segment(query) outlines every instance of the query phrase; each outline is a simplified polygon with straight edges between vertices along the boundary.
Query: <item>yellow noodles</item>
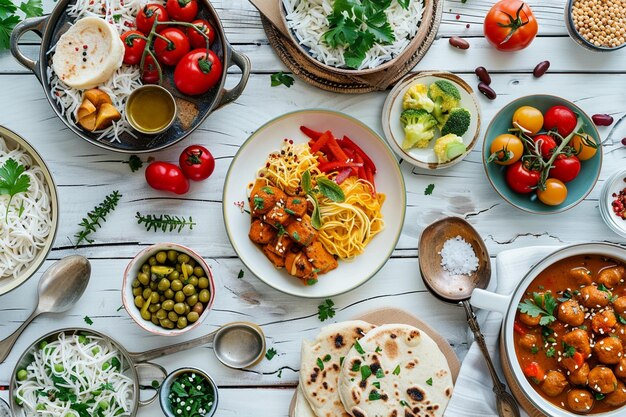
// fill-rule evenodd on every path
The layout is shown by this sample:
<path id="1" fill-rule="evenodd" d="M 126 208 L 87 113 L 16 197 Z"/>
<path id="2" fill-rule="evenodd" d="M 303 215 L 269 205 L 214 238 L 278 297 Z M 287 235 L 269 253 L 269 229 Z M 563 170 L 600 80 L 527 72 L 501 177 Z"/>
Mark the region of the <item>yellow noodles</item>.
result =
<path id="1" fill-rule="evenodd" d="M 317 167 L 317 156 L 312 154 L 307 143 L 292 145 L 286 138 L 280 151 L 270 154 L 266 162 L 266 166 L 259 170 L 257 174 L 257 178 L 265 179 L 291 196 L 299 194 L 303 195 L 302 190 L 299 190 L 302 174 L 309 169 L 312 179 L 321 173 Z"/>

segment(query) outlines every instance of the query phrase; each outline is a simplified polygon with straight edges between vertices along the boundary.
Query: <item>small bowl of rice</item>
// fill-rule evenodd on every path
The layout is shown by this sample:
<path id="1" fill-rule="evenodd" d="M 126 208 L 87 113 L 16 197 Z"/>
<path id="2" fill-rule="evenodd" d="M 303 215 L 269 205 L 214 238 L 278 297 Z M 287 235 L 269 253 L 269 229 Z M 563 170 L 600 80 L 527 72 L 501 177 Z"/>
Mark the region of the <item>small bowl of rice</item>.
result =
<path id="1" fill-rule="evenodd" d="M 356 57 L 349 47 L 339 45 L 332 47 L 327 40 L 331 30 L 340 31 L 339 26 L 331 24 L 334 0 L 281 0 L 281 14 L 285 25 L 293 42 L 311 63 L 328 72 L 356 76 L 372 74 L 392 67 L 415 53 L 426 40 L 431 31 L 437 31 L 438 24 L 430 25 L 430 21 L 436 12 L 435 0 L 392 0 L 384 12 L 392 33 L 390 41 L 384 42 L 376 40 L 371 48 L 366 52 L 364 57 Z M 363 29 L 367 26 L 363 24 Z"/>

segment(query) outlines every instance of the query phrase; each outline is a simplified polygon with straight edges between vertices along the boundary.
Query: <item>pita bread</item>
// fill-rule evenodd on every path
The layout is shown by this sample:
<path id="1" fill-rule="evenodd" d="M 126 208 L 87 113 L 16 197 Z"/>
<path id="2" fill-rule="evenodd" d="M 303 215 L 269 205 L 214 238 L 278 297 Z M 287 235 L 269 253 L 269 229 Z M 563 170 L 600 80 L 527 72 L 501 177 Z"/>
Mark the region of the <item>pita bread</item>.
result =
<path id="1" fill-rule="evenodd" d="M 304 395 L 299 385 L 296 391 L 296 400 L 295 405 L 294 412 L 292 417 L 316 417 L 315 413 L 314 413 Z"/>
<path id="2" fill-rule="evenodd" d="M 387 324 L 368 332 L 350 351 L 344 360 L 339 380 L 339 394 L 346 410 L 354 417 L 435 417 L 442 416 L 452 393 L 453 385 L 451 374 L 446 358 L 434 341 L 425 333 L 414 327 L 402 324 Z"/>
<path id="3" fill-rule="evenodd" d="M 301 356 L 300 385 L 303 394 L 317 417 L 349 417 L 343 406 L 338 393 L 338 380 L 341 369 L 341 363 L 352 347 L 355 341 L 362 337 L 375 326 L 363 321 L 347 321 L 330 325 L 322 328 L 316 339 L 311 342 L 304 340 L 302 344 Z"/>

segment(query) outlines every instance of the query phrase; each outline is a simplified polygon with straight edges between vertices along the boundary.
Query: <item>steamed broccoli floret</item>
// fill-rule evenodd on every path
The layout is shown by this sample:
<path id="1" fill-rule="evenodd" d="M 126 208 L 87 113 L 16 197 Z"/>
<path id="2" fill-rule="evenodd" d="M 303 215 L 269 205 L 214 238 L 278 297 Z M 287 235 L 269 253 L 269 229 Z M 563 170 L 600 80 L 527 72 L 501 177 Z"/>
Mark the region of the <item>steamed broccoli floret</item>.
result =
<path id="1" fill-rule="evenodd" d="M 467 149 L 461 137 L 454 134 L 448 134 L 437 139 L 434 147 L 434 151 L 438 159 L 438 163 L 444 163 L 449 161 L 465 153 Z"/>
<path id="2" fill-rule="evenodd" d="M 463 108 L 454 108 L 450 110 L 449 115 L 443 126 L 441 130 L 441 135 L 446 135 L 451 133 L 456 135 L 461 136 L 467 131 L 470 125 L 471 119 L 471 114 L 467 109 Z"/>
<path id="3" fill-rule="evenodd" d="M 423 84 L 413 84 L 407 91 L 404 95 L 403 100 L 403 109 L 423 109 L 430 113 L 433 111 L 434 105 L 433 101 L 428 97 L 428 87 Z"/>
<path id="4" fill-rule="evenodd" d="M 400 119 L 404 127 L 405 137 L 401 147 L 406 150 L 410 149 L 414 147 L 423 148 L 427 147 L 430 141 L 434 136 L 437 120 L 429 113 L 423 109 L 407 109 L 402 112 Z"/>
<path id="5" fill-rule="evenodd" d="M 438 127 L 441 129 L 445 124 L 447 120 L 449 111 L 454 108 L 458 107 L 461 99 L 458 89 L 451 83 L 445 80 L 439 80 L 430 85 L 428 96 L 434 101 L 434 107 L 432 113 L 438 122 Z"/>

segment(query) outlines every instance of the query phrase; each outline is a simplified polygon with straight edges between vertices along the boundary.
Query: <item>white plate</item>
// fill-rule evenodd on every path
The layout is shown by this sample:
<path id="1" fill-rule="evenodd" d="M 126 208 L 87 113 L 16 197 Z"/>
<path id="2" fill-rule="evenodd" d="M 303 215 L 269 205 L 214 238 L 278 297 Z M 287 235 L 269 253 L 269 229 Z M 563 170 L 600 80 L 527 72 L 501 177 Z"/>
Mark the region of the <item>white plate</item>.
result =
<path id="1" fill-rule="evenodd" d="M 616 233 L 622 237 L 626 237 L 626 220 L 621 219 L 613 212 L 612 203 L 614 200 L 613 193 L 618 193 L 626 187 L 626 170 L 623 169 L 616 172 L 606 180 L 600 198 L 600 209 L 601 215 L 606 224 Z"/>
<path id="2" fill-rule="evenodd" d="M 392 253 L 399 238 L 404 221 L 406 202 L 406 191 L 403 177 L 396 158 L 386 144 L 375 132 L 359 121 L 341 113 L 325 110 L 304 110 L 286 114 L 270 121 L 261 127 L 247 139 L 233 159 L 226 177 L 223 194 L 223 213 L 225 226 L 232 246 L 248 269 L 264 282 L 277 290 L 293 295 L 306 298 L 316 298 L 329 297 L 346 292 L 366 282 L 384 265 Z M 299 279 L 291 276 L 283 269 L 275 268 L 256 245 L 247 237 L 251 223 L 250 216 L 236 204 L 243 201 L 246 210 L 250 210 L 246 193 L 248 184 L 254 181 L 258 169 L 263 166 L 268 154 L 279 149 L 284 138 L 288 138 L 298 144 L 309 140 L 299 129 L 301 124 L 319 131 L 331 130 L 336 137 L 348 136 L 362 148 L 373 160 L 377 168 L 375 179 L 377 191 L 387 196 L 382 208 L 385 225 L 384 230 L 374 237 L 363 253 L 351 262 L 340 261 L 337 269 L 319 276 L 317 285 L 304 286 Z"/>
<path id="3" fill-rule="evenodd" d="M 387 140 L 397 155 L 413 165 L 427 169 L 439 169 L 452 166 L 464 159 L 476 144 L 480 131 L 480 108 L 475 94 L 470 86 L 457 76 L 448 72 L 423 72 L 410 75 L 401 80 L 389 93 L 383 107 L 382 118 L 382 125 Z M 430 86 L 434 82 L 442 79 L 449 81 L 457 87 L 461 96 L 460 106 L 469 110 L 472 116 L 468 130 L 462 137 L 467 149 L 465 153 L 454 159 L 445 163 L 439 163 L 433 149 L 437 138 L 441 136 L 438 130 L 427 148 L 415 148 L 408 150 L 402 149 L 401 145 L 405 136 L 403 127 L 400 121 L 400 116 L 403 110 L 402 103 L 403 96 L 413 84 L 420 83 Z"/>

